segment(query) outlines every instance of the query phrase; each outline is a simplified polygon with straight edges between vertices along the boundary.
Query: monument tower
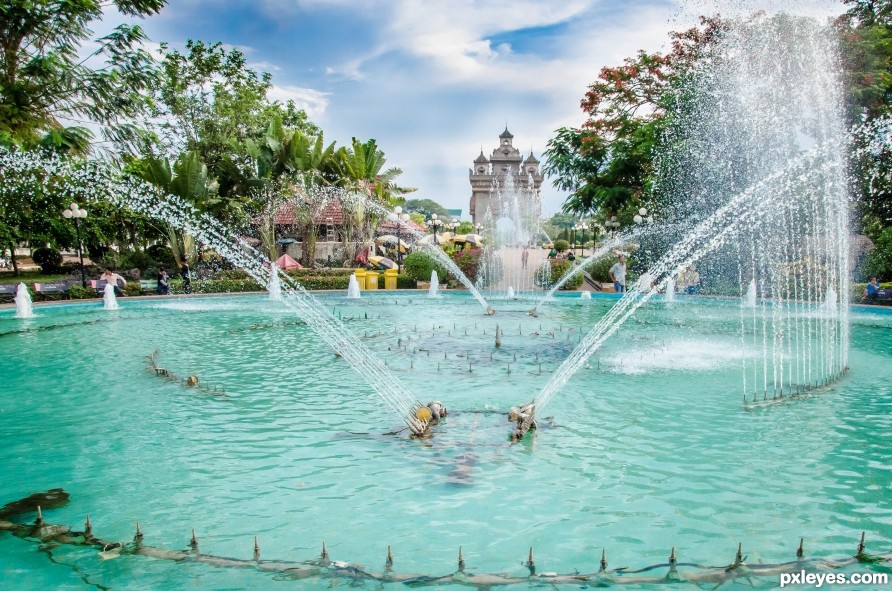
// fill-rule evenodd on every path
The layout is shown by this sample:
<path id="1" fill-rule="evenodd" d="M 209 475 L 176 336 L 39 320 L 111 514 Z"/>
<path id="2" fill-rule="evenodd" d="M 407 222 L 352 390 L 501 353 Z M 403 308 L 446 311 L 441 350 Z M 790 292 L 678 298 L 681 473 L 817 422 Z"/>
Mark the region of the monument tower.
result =
<path id="1" fill-rule="evenodd" d="M 469 209 L 474 223 L 482 223 L 488 208 L 496 219 L 500 217 L 502 205 L 497 195 L 496 187 L 506 187 L 506 177 L 511 174 L 514 178 L 514 185 L 527 187 L 528 183 L 533 194 L 538 197 L 543 178 L 540 172 L 540 164 L 531 151 L 527 159 L 513 144 L 513 136 L 507 128 L 499 136 L 499 146 L 495 148 L 489 158 L 485 156 L 482 149 L 468 173 L 472 192 Z M 537 205 L 537 214 L 541 213 L 541 207 Z"/>

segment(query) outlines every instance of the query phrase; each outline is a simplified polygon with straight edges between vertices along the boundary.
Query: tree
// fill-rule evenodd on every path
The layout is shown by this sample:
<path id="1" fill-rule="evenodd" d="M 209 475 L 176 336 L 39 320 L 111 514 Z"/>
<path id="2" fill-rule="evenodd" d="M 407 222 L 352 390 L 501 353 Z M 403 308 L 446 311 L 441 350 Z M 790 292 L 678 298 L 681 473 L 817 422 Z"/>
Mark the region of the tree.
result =
<path id="1" fill-rule="evenodd" d="M 194 205 L 200 210 L 207 211 L 217 201 L 208 187 L 208 167 L 202 162 L 198 152 L 184 152 L 172 166 L 167 158 L 146 158 L 142 167 L 135 168 L 137 175 L 167 193 L 177 196 L 186 202 Z M 181 233 L 170 224 L 166 228 L 170 248 L 179 267 L 184 263 L 194 264 L 198 256 L 198 248 L 192 236 L 185 232 Z"/>
<path id="2" fill-rule="evenodd" d="M 446 218 L 450 216 L 449 212 L 442 205 L 435 201 L 430 199 L 410 199 L 405 201 L 403 208 L 406 211 L 412 213 L 418 213 L 428 218 L 433 214 L 437 214 L 439 217 Z"/>
<path id="3" fill-rule="evenodd" d="M 104 4 L 97 0 L 80 0 L 73 2 L 58 0 L 8 0 L 0 6 L 0 132 L 8 142 L 35 143 L 49 131 L 66 127 L 66 122 L 77 122 L 86 119 L 103 125 L 112 137 L 116 132 L 113 127 L 143 112 L 147 90 L 154 85 L 157 73 L 150 55 L 140 46 L 147 40 L 139 26 L 119 25 L 112 33 L 95 41 L 97 49 L 85 58 L 81 57 L 80 49 L 91 38 L 90 23 L 101 18 Z M 112 0 L 121 13 L 133 16 L 146 16 L 159 12 L 166 0 Z M 104 64 L 96 68 L 89 66 L 97 59 L 104 59 Z"/>
<path id="4" fill-rule="evenodd" d="M 667 95 L 674 93 L 677 82 L 697 60 L 702 58 L 729 24 L 717 18 L 702 18 L 700 26 L 681 32 L 671 32 L 672 50 L 667 54 L 639 52 L 636 57 L 627 59 L 622 66 L 602 68 L 596 81 L 590 85 L 580 105 L 588 118 L 581 128 L 560 128 L 548 143 L 543 171 L 554 178 L 554 187 L 572 192 L 563 206 L 566 212 L 581 215 L 597 214 L 614 215 L 625 209 L 636 207 L 647 191 L 653 168 L 654 149 L 666 117 Z"/>

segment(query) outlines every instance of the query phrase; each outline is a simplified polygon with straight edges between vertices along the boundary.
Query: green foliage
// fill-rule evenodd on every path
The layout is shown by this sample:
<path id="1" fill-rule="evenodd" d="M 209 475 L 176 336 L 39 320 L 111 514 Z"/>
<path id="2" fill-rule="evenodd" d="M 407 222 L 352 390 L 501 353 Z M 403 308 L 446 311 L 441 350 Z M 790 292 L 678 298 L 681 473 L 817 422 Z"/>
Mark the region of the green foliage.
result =
<path id="1" fill-rule="evenodd" d="M 78 284 L 71 284 L 69 287 L 68 296 L 72 299 L 87 299 L 96 298 L 97 295 L 94 289 L 90 287 L 83 287 Z"/>
<path id="2" fill-rule="evenodd" d="M 480 248 L 468 248 L 456 252 L 453 258 L 460 270 L 473 282 L 477 276 L 483 252 Z"/>
<path id="3" fill-rule="evenodd" d="M 570 261 L 552 261 L 551 266 L 551 278 L 550 283 L 553 285 L 568 272 L 573 265 Z M 571 277 L 561 288 L 561 290 L 576 290 L 582 285 L 583 281 L 582 273 L 580 272 Z"/>
<path id="4" fill-rule="evenodd" d="M 417 289 L 417 283 L 416 279 L 412 277 L 405 274 L 399 274 L 397 277 L 397 289 Z"/>
<path id="5" fill-rule="evenodd" d="M 866 279 L 875 276 L 881 281 L 887 281 L 892 280 L 892 225 L 879 232 L 874 244 L 874 248 L 864 259 L 860 265 L 860 275 Z"/>
<path id="6" fill-rule="evenodd" d="M 108 35 L 91 41 L 95 47 L 89 56 L 82 49 L 92 39 L 91 23 L 102 18 L 105 3 L 94 0 L 67 2 L 56 0 L 8 0 L 0 9 L 0 61 L 5 65 L 0 70 L 0 133 L 23 143 L 35 142 L 41 133 L 60 128 L 58 120 L 85 119 L 108 125 L 139 115 L 146 106 L 146 91 L 156 83 L 156 71 L 151 57 L 142 46 L 147 40 L 140 27 L 124 24 L 118 25 Z M 161 0 L 118 0 L 112 3 L 127 15 L 146 16 L 158 12 L 165 3 Z M 60 135 L 50 142 L 61 142 L 64 138 Z M 105 61 L 100 67 L 92 67 L 98 61 Z"/>
<path id="7" fill-rule="evenodd" d="M 159 262 L 154 260 L 144 251 L 131 250 L 120 254 L 119 263 L 119 268 L 126 269 L 138 269 L 143 272 L 151 266 L 158 266 Z"/>
<path id="8" fill-rule="evenodd" d="M 156 244 L 148 247 L 145 251 L 154 264 L 147 267 L 148 270 L 153 266 L 162 267 L 162 266 L 169 270 L 177 268 L 176 262 L 172 252 L 169 246 L 164 244 Z"/>
<path id="9" fill-rule="evenodd" d="M 432 271 L 436 270 L 439 278 L 443 280 L 447 277 L 448 271 L 442 264 L 436 261 L 428 254 L 424 252 L 419 251 L 409 254 L 403 261 L 402 266 L 405 274 L 414 280 L 419 281 L 430 281 Z"/>
<path id="10" fill-rule="evenodd" d="M 616 261 L 613 256 L 605 256 L 595 261 L 586 267 L 586 269 L 595 281 L 605 283 L 611 281 L 609 274 L 609 270 Z"/>
<path id="11" fill-rule="evenodd" d="M 410 199 L 405 201 L 403 208 L 406 211 L 412 213 L 419 213 L 423 215 L 425 219 L 429 218 L 432 214 L 437 214 L 439 218 L 447 219 L 450 215 L 447 209 L 437 202 L 430 199 Z"/>
<path id="12" fill-rule="evenodd" d="M 32 254 L 32 260 L 41 267 L 42 273 L 56 273 L 61 269 L 62 263 L 62 255 L 58 250 L 50 247 L 41 247 L 34 250 Z"/>
<path id="13" fill-rule="evenodd" d="M 248 273 L 242 269 L 228 269 L 217 272 L 213 277 L 213 280 L 244 280 L 249 278 Z M 293 272 L 289 272 L 291 275 Z"/>
<path id="14" fill-rule="evenodd" d="M 125 285 L 124 290 L 123 290 L 126 296 L 138 296 L 142 295 L 142 289 L 140 285 L 139 281 L 128 281 Z"/>
<path id="15" fill-rule="evenodd" d="M 570 245 L 568 241 L 562 239 L 554 241 L 554 247 L 556 251 L 560 253 L 568 251 Z"/>
<path id="16" fill-rule="evenodd" d="M 460 223 L 457 229 L 457 234 L 469 234 L 476 233 L 476 229 L 473 223 L 469 221 L 464 221 Z"/>

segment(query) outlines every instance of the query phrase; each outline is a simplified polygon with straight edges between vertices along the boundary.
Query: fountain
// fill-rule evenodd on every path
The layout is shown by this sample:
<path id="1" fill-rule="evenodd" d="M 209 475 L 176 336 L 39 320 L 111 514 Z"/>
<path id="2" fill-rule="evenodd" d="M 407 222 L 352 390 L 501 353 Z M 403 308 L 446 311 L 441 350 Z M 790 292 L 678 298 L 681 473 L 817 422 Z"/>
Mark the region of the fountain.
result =
<path id="1" fill-rule="evenodd" d="M 534 247 L 537 242 L 548 239 L 539 224 L 541 197 L 535 189 L 532 176 L 517 170 L 508 170 L 493 180 L 493 191 L 499 204 L 499 216 L 497 220 L 490 209 L 485 212 L 483 223 L 488 240 L 481 258 L 476 283 L 491 294 L 507 297 L 509 287 L 520 298 L 541 291 L 535 280 L 538 261 L 534 260 L 529 264 L 523 263 L 524 247 L 528 248 L 527 255 L 541 252 Z"/>
<path id="2" fill-rule="evenodd" d="M 433 298 L 441 297 L 438 292 L 439 286 L 438 276 L 436 270 L 432 270 L 430 281 L 430 284 L 428 292 L 428 297 Z"/>
<path id="3" fill-rule="evenodd" d="M 260 284 L 269 287 L 277 276 L 281 283 L 282 303 L 299 314 L 324 342 L 357 371 L 390 408 L 395 411 L 415 435 L 426 433 L 428 422 L 415 416 L 422 406 L 387 368 L 383 362 L 364 346 L 357 336 L 348 330 L 307 292 L 302 286 L 289 276 L 279 277 L 277 268 L 233 231 L 174 196 L 161 193 L 149 184 L 132 177 L 119 177 L 102 163 L 92 161 L 83 166 L 74 166 L 55 155 L 0 150 L 0 162 L 7 171 L 16 173 L 18 182 L 44 184 L 47 177 L 65 177 L 68 181 L 59 188 L 77 200 L 88 201 L 101 194 L 114 203 L 165 221 L 210 246 L 222 256 L 243 269 Z M 2 189 L 16 190 L 7 184 Z"/>
<path id="4" fill-rule="evenodd" d="M 592 297 L 591 292 L 587 291 L 582 291 L 580 295 L 581 299 L 586 300 L 591 300 Z"/>
<path id="5" fill-rule="evenodd" d="M 279 270 L 275 262 L 270 262 L 270 280 L 268 286 L 269 299 L 273 301 L 281 301 L 282 297 L 281 282 L 279 276 Z"/>
<path id="6" fill-rule="evenodd" d="M 453 276 L 463 284 L 474 297 L 484 310 L 487 315 L 491 315 L 495 312 L 474 284 L 461 270 L 452 258 L 447 255 L 438 244 L 426 243 L 414 245 L 417 251 L 424 252 L 445 266 Z M 363 205 L 379 214 L 392 218 L 394 214 L 379 204 L 358 193 L 345 196 L 347 199 L 363 199 Z M 424 234 L 408 227 L 404 229 L 407 237 L 412 236 L 416 241 L 424 237 Z"/>
<path id="7" fill-rule="evenodd" d="M 665 294 L 664 298 L 667 303 L 674 302 L 676 295 L 676 283 L 675 278 L 670 276 L 671 277 L 667 278 L 666 285 Z"/>
<path id="8" fill-rule="evenodd" d="M 506 299 L 516 299 L 515 294 L 513 287 L 513 286 L 509 285 L 506 292 Z"/>
<path id="9" fill-rule="evenodd" d="M 757 305 L 757 290 L 756 283 L 755 279 L 751 279 L 748 285 L 746 292 L 742 301 L 743 307 L 748 308 L 755 308 Z"/>
<path id="10" fill-rule="evenodd" d="M 657 290 L 666 287 L 674 276 L 711 256 L 736 263 L 724 279 L 731 282 L 746 274 L 767 279 L 762 308 L 753 307 L 751 324 L 741 312 L 740 327 L 745 339 L 752 338 L 751 358 L 743 360 L 743 400 L 772 400 L 809 391 L 839 378 L 848 366 L 848 223 L 845 150 L 847 145 L 833 46 L 810 19 L 761 16 L 728 31 L 712 50 L 722 59 L 709 60 L 690 77 L 691 100 L 679 106 L 669 133 L 670 147 L 658 159 L 659 191 L 666 195 L 685 195 L 668 210 L 671 222 L 690 218 L 698 221 L 649 271 L 658 289 L 648 290 L 636 285 L 603 317 L 564 362 L 535 400 L 539 412 L 604 342 Z M 812 314 L 824 295 L 823 315 Z M 739 161 L 732 167 L 725 162 L 732 153 Z M 713 274 L 722 275 L 721 265 L 713 265 Z"/>
<path id="11" fill-rule="evenodd" d="M 104 288 L 103 297 L 103 305 L 104 309 L 109 310 L 119 310 L 119 305 L 115 294 L 114 287 L 110 284 L 106 284 Z"/>
<path id="12" fill-rule="evenodd" d="M 14 297 L 16 308 L 16 318 L 30 318 L 34 317 L 31 297 L 26 285 L 23 283 L 19 283 L 15 298 Z"/>
<path id="13" fill-rule="evenodd" d="M 89 520 L 83 532 L 49 526 L 34 508 L 0 513 L 0 554 L 21 554 L 21 535 L 54 564 L 7 569 L 10 588 L 60 587 L 79 581 L 132 589 L 134 568 L 112 568 L 94 556 L 137 563 L 152 556 L 151 572 L 169 588 L 263 587 L 285 578 L 306 589 L 321 586 L 577 587 L 711 584 L 783 577 L 811 568 L 886 574 L 872 562 L 892 557 L 868 555 L 857 531 L 886 553 L 892 541 L 878 514 L 876 487 L 889 487 L 889 476 L 872 468 L 892 463 L 889 446 L 874 446 L 869 454 L 851 452 L 884 436 L 885 399 L 875 385 L 892 381 L 889 353 L 892 317 L 886 310 L 859 311 L 853 319 L 852 364 L 873 370 L 842 375 L 848 363 L 849 327 L 845 239 L 836 235 L 845 220 L 842 147 L 830 133 L 792 155 L 766 141 L 778 162 L 746 175 L 748 152 L 727 150 L 735 166 L 708 158 L 702 165 L 717 176 L 722 168 L 746 179 L 690 191 L 696 200 L 720 194 L 648 269 L 656 288 L 633 287 L 602 317 L 612 298 L 581 306 L 576 298 L 554 298 L 555 319 L 468 314 L 480 302 L 461 293 L 437 302 L 421 294 L 385 294 L 347 302 L 341 293 L 309 298 L 292 277 L 282 276 L 282 306 L 261 301 L 260 296 L 127 303 L 127 326 L 87 305 L 49 307 L 35 323 L 3 322 L 8 354 L 0 357 L 0 407 L 15 407 L 16 413 L 0 413 L 0 431 L 17 434 L 0 451 L 0 462 L 28 481 L 77 491 L 77 510 L 103 516 L 94 538 Z M 225 377 L 230 395 L 212 398 L 197 388 L 172 387 L 153 376 L 131 375 L 113 404 L 90 381 L 69 379 L 85 367 L 124 375 L 144 345 L 125 338 L 115 356 L 80 345 L 106 328 L 176 336 L 170 368 L 202 368 L 202 381 Z M 116 200 L 193 230 L 266 286 L 274 281 L 265 259 L 218 225 L 170 198 L 109 176 L 56 167 L 89 191 L 113 189 Z M 423 442 L 357 427 L 362 416 L 379 414 L 379 405 L 354 395 L 358 381 L 349 364 L 414 431 L 424 426 L 404 417 L 432 417 L 407 392 L 449 391 L 449 422 Z M 642 306 L 663 288 L 669 300 L 676 277 L 696 262 L 703 275 L 703 292 L 723 298 L 689 298 L 683 306 Z M 839 391 L 837 400 L 816 399 L 806 406 L 739 412 L 740 373 L 746 402 L 787 399 L 801 392 Z M 517 525 L 517 507 L 536 517 L 535 543 L 562 550 L 535 562 Z M 152 523 L 126 541 L 117 517 L 117 504 L 144 508 Z M 741 461 L 741 446 L 709 444 L 716 441 L 760 442 L 772 450 L 753 462 Z M 761 302 L 745 309 L 738 301 L 751 277 L 758 277 Z M 157 516 L 181 514 L 177 495 L 205 500 L 189 506 L 189 523 Z M 832 120 L 817 101 L 812 121 L 790 139 Z M 487 420 L 513 402 L 510 444 L 503 423 Z M 0 152 L 0 166 L 26 178 L 31 172 Z M 1 483 L 2 500 L 22 498 L 15 480 Z M 746 561 L 738 543 L 717 549 L 740 534 L 758 560 Z M 314 543 L 324 548 L 315 560 L 297 560 Z M 637 569 L 607 567 L 608 555 L 622 558 Z M 281 321 L 281 307 L 299 311 L 300 321 Z M 83 454 L 82 449 L 101 449 L 112 441 L 115 454 Z M 133 417 L 155 417 L 148 447 L 144 423 Z M 250 521 L 222 522 L 219 515 L 250 515 Z M 851 545 L 835 528 L 840 522 L 852 529 Z M 447 555 L 432 539 L 459 546 Z M 338 354 L 315 344 L 312 331 Z M 810 60 L 780 53 L 781 62 Z M 602 550 L 592 563 L 592 538 Z M 799 540 L 804 535 L 812 546 L 808 556 Z M 509 558 L 523 543 L 522 561 Z M 543 449 L 542 443 L 559 440 L 559 448 Z M 295 523 L 308 534 L 295 538 Z"/>
<path id="14" fill-rule="evenodd" d="M 348 283 L 347 296 L 348 299 L 359 299 L 361 295 L 360 289 L 355 273 L 350 275 Z"/>

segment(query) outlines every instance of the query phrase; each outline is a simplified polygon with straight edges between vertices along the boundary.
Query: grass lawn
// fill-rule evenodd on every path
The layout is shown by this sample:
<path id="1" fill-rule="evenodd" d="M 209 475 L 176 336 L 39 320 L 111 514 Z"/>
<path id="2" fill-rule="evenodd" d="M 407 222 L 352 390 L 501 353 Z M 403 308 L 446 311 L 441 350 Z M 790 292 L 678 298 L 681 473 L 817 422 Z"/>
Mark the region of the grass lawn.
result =
<path id="1" fill-rule="evenodd" d="M 63 279 L 70 275 L 64 273 L 43 275 L 40 271 L 24 271 L 20 272 L 19 276 L 15 276 L 12 270 L 0 270 L 0 283 L 6 284 L 11 283 L 18 283 L 22 282 L 29 284 L 36 282 L 51 282 Z"/>

